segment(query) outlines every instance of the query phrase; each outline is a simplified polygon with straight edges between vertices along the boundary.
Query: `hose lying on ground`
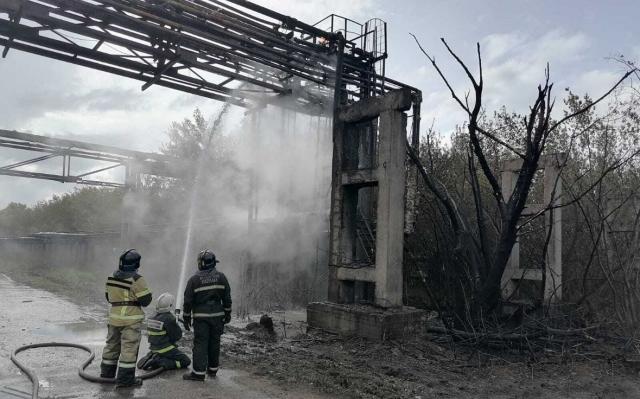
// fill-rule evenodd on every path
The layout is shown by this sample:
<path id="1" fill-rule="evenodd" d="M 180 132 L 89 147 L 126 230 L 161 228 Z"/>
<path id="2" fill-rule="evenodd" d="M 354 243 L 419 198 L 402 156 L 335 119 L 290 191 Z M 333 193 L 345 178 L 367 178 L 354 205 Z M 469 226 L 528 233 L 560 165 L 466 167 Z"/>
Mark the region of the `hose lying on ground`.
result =
<path id="1" fill-rule="evenodd" d="M 26 350 L 38 348 L 51 347 L 67 347 L 80 349 L 89 353 L 89 357 L 84 361 L 78 369 L 78 375 L 87 381 L 99 383 L 116 383 L 115 378 L 106 378 L 88 374 L 85 370 L 93 360 L 95 358 L 95 354 L 93 350 L 87 346 L 79 344 L 71 343 L 46 342 L 27 345 L 17 348 L 11 355 L 12 362 L 26 374 L 32 383 L 32 399 L 38 399 L 39 387 L 39 381 L 35 372 L 23 365 L 17 358 L 17 354 Z M 164 371 L 164 368 L 160 368 L 141 375 L 137 375 L 138 378 L 144 379 L 148 379 L 158 375 Z"/>

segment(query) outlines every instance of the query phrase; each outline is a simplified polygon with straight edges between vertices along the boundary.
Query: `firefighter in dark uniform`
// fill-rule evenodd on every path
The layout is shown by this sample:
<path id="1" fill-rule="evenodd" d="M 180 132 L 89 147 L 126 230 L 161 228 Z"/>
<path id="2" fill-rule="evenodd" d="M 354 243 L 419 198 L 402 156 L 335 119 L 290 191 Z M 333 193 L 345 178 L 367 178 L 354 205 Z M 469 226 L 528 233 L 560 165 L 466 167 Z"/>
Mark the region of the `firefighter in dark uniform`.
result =
<path id="1" fill-rule="evenodd" d="M 156 314 L 147 320 L 147 329 L 149 346 L 151 351 L 149 355 L 145 356 L 146 360 L 138 366 L 146 370 L 152 370 L 161 367 L 167 370 L 185 368 L 189 366 L 191 362 L 188 356 L 178 349 L 176 342 L 180 340 L 182 336 L 182 331 L 178 325 L 176 319 L 172 313 L 175 300 L 174 296 L 168 293 L 164 293 L 160 295 L 156 304 Z"/>
<path id="2" fill-rule="evenodd" d="M 183 309 L 184 313 L 183 318 L 185 329 L 189 331 L 193 320 L 194 337 L 193 346 L 193 364 L 191 372 L 183 375 L 183 379 L 187 380 L 204 381 L 206 375 L 215 376 L 219 368 L 220 339 L 224 329 L 224 325 L 231 320 L 231 303 L 230 287 L 226 276 L 214 268 L 218 262 L 214 253 L 208 250 L 199 252 L 197 263 L 199 271 L 191 277 L 185 288 Z"/>
<path id="3" fill-rule="evenodd" d="M 145 317 L 142 307 L 146 307 L 151 303 L 152 295 L 143 277 L 137 273 L 140 263 L 141 255 L 134 249 L 130 249 L 121 255 L 119 261 L 119 269 L 113 273 L 113 277 L 108 277 L 106 284 L 106 297 L 111 306 L 108 319 L 108 334 L 105 347 L 103 351 L 101 367 L 101 377 L 110 378 L 116 377 L 116 387 L 130 387 L 142 385 L 142 380 L 135 377 L 135 369 L 141 335 L 141 328 Z"/>

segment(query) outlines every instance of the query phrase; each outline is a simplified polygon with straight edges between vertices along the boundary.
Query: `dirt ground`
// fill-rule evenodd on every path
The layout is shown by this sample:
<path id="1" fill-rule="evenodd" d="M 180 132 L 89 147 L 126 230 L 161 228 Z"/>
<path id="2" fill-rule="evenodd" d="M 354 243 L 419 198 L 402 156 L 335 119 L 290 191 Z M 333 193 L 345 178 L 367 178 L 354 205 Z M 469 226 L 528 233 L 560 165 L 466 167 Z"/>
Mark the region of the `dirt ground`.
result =
<path id="1" fill-rule="evenodd" d="M 608 359 L 573 361 L 559 364 L 555 359 L 540 359 L 534 364 L 518 358 L 507 360 L 499 356 L 439 345 L 421 336 L 410 341 L 377 343 L 357 338 L 342 338 L 317 331 L 271 342 L 254 336 L 250 331 L 232 331 L 234 338 L 225 344 L 225 360 L 230 364 L 252 371 L 255 375 L 266 376 L 289 386 L 311 386 L 334 397 L 347 398 L 421 398 L 444 397 L 467 398 L 625 398 L 640 397 L 640 376 L 620 362 Z"/>
<path id="2" fill-rule="evenodd" d="M 640 397 L 640 378 L 636 371 L 626 366 L 620 357 L 591 355 L 589 351 L 579 357 L 542 356 L 531 363 L 526 357 L 474 351 L 447 343 L 436 343 L 431 336 L 419 336 L 410 340 L 379 343 L 357 338 L 345 338 L 314 330 L 307 332 L 303 311 L 272 314 L 277 334 L 273 337 L 259 329 L 249 329 L 245 327 L 251 320 L 234 320 L 223 337 L 222 368 L 229 371 L 220 373 L 222 388 L 231 392 L 226 397 L 243 397 L 242 390 L 247 390 L 245 397 L 267 398 L 278 397 L 305 398 L 414 398 L 450 397 L 459 398 L 627 398 Z M 88 307 L 86 294 L 76 298 L 67 291 L 62 292 L 54 285 L 47 287 L 46 280 L 40 279 L 34 284 L 67 297 L 78 304 L 77 312 L 94 312 L 105 304 L 95 303 Z M 191 384 L 183 387 L 178 372 L 163 377 L 164 384 L 179 390 L 192 389 Z M 135 397 L 174 397 L 170 392 L 158 388 L 152 396 L 139 395 Z M 12 344 L 4 339 L 0 344 L 4 357 Z M 11 277 L 20 281 L 30 280 L 28 276 L 18 274 Z M 182 344 L 188 352 L 190 343 L 188 335 Z M 11 366 L 5 357 L 1 362 L 2 368 Z M 94 316 L 85 319 L 89 323 L 97 323 Z"/>

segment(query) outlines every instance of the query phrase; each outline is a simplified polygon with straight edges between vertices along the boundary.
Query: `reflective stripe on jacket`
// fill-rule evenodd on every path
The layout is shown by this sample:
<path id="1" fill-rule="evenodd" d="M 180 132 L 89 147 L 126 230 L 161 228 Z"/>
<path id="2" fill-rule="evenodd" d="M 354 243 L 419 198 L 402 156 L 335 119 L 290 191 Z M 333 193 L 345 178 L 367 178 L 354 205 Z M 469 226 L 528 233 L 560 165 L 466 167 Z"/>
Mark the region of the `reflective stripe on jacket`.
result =
<path id="1" fill-rule="evenodd" d="M 231 300 L 230 287 L 226 276 L 214 268 L 212 269 L 199 271 L 193 276 L 189 280 L 185 289 L 183 310 L 185 314 L 191 314 L 195 318 L 205 318 L 224 317 L 225 312 L 230 312 L 232 303 Z"/>
<path id="2" fill-rule="evenodd" d="M 151 301 L 152 295 L 143 277 L 134 272 L 129 272 L 115 271 L 112 277 L 108 277 L 105 287 L 106 297 L 111 306 L 109 313 L 109 324 L 115 326 L 126 326 L 141 322 L 145 316 L 142 307 L 147 306 Z"/>
<path id="3" fill-rule="evenodd" d="M 170 312 L 165 312 L 159 313 L 147 320 L 147 329 L 149 345 L 151 351 L 162 354 L 176 348 L 175 344 L 182 336 L 182 332 L 176 321 L 175 317 Z"/>

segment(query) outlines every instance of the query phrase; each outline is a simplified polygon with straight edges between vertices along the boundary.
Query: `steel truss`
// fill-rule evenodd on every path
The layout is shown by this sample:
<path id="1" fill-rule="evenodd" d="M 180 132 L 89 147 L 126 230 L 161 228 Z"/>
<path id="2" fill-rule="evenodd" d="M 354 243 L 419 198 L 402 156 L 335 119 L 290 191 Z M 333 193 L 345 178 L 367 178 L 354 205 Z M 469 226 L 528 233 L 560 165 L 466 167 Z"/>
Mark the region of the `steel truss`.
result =
<path id="1" fill-rule="evenodd" d="M 0 45 L 4 45 L 3 56 L 12 48 L 143 81 L 142 90 L 158 85 L 250 108 L 265 101 L 294 106 L 308 106 L 308 112 L 318 113 L 319 108 L 334 101 L 333 88 L 338 85 L 353 100 L 380 94 L 392 89 L 407 87 L 376 72 L 376 64 L 387 57 L 386 50 L 360 48 L 363 44 L 378 41 L 379 26 L 348 39 L 340 32 L 328 32 L 247 1 L 233 0 L 0 0 Z M 336 56 L 341 53 L 340 74 L 336 70 Z M 295 103 L 281 101 L 285 96 L 295 98 Z M 368 35 L 376 36 L 367 42 Z"/>
<path id="2" fill-rule="evenodd" d="M 180 166 L 181 162 L 174 158 L 159 154 L 141 152 L 109 146 L 93 144 L 79 141 L 60 139 L 12 131 L 0 130 L 0 147 L 30 151 L 42 153 L 43 155 L 0 167 L 0 175 L 23 177 L 50 180 L 66 183 L 112 187 L 134 186 L 140 174 L 173 177 L 180 177 L 185 169 Z M 59 174 L 24 171 L 17 168 L 42 162 L 54 158 L 61 158 L 61 170 Z M 73 158 L 109 162 L 107 166 L 83 172 L 79 174 L 71 174 L 71 162 Z M 121 183 L 90 178 L 98 173 L 119 167 L 125 168 L 125 182 Z"/>

